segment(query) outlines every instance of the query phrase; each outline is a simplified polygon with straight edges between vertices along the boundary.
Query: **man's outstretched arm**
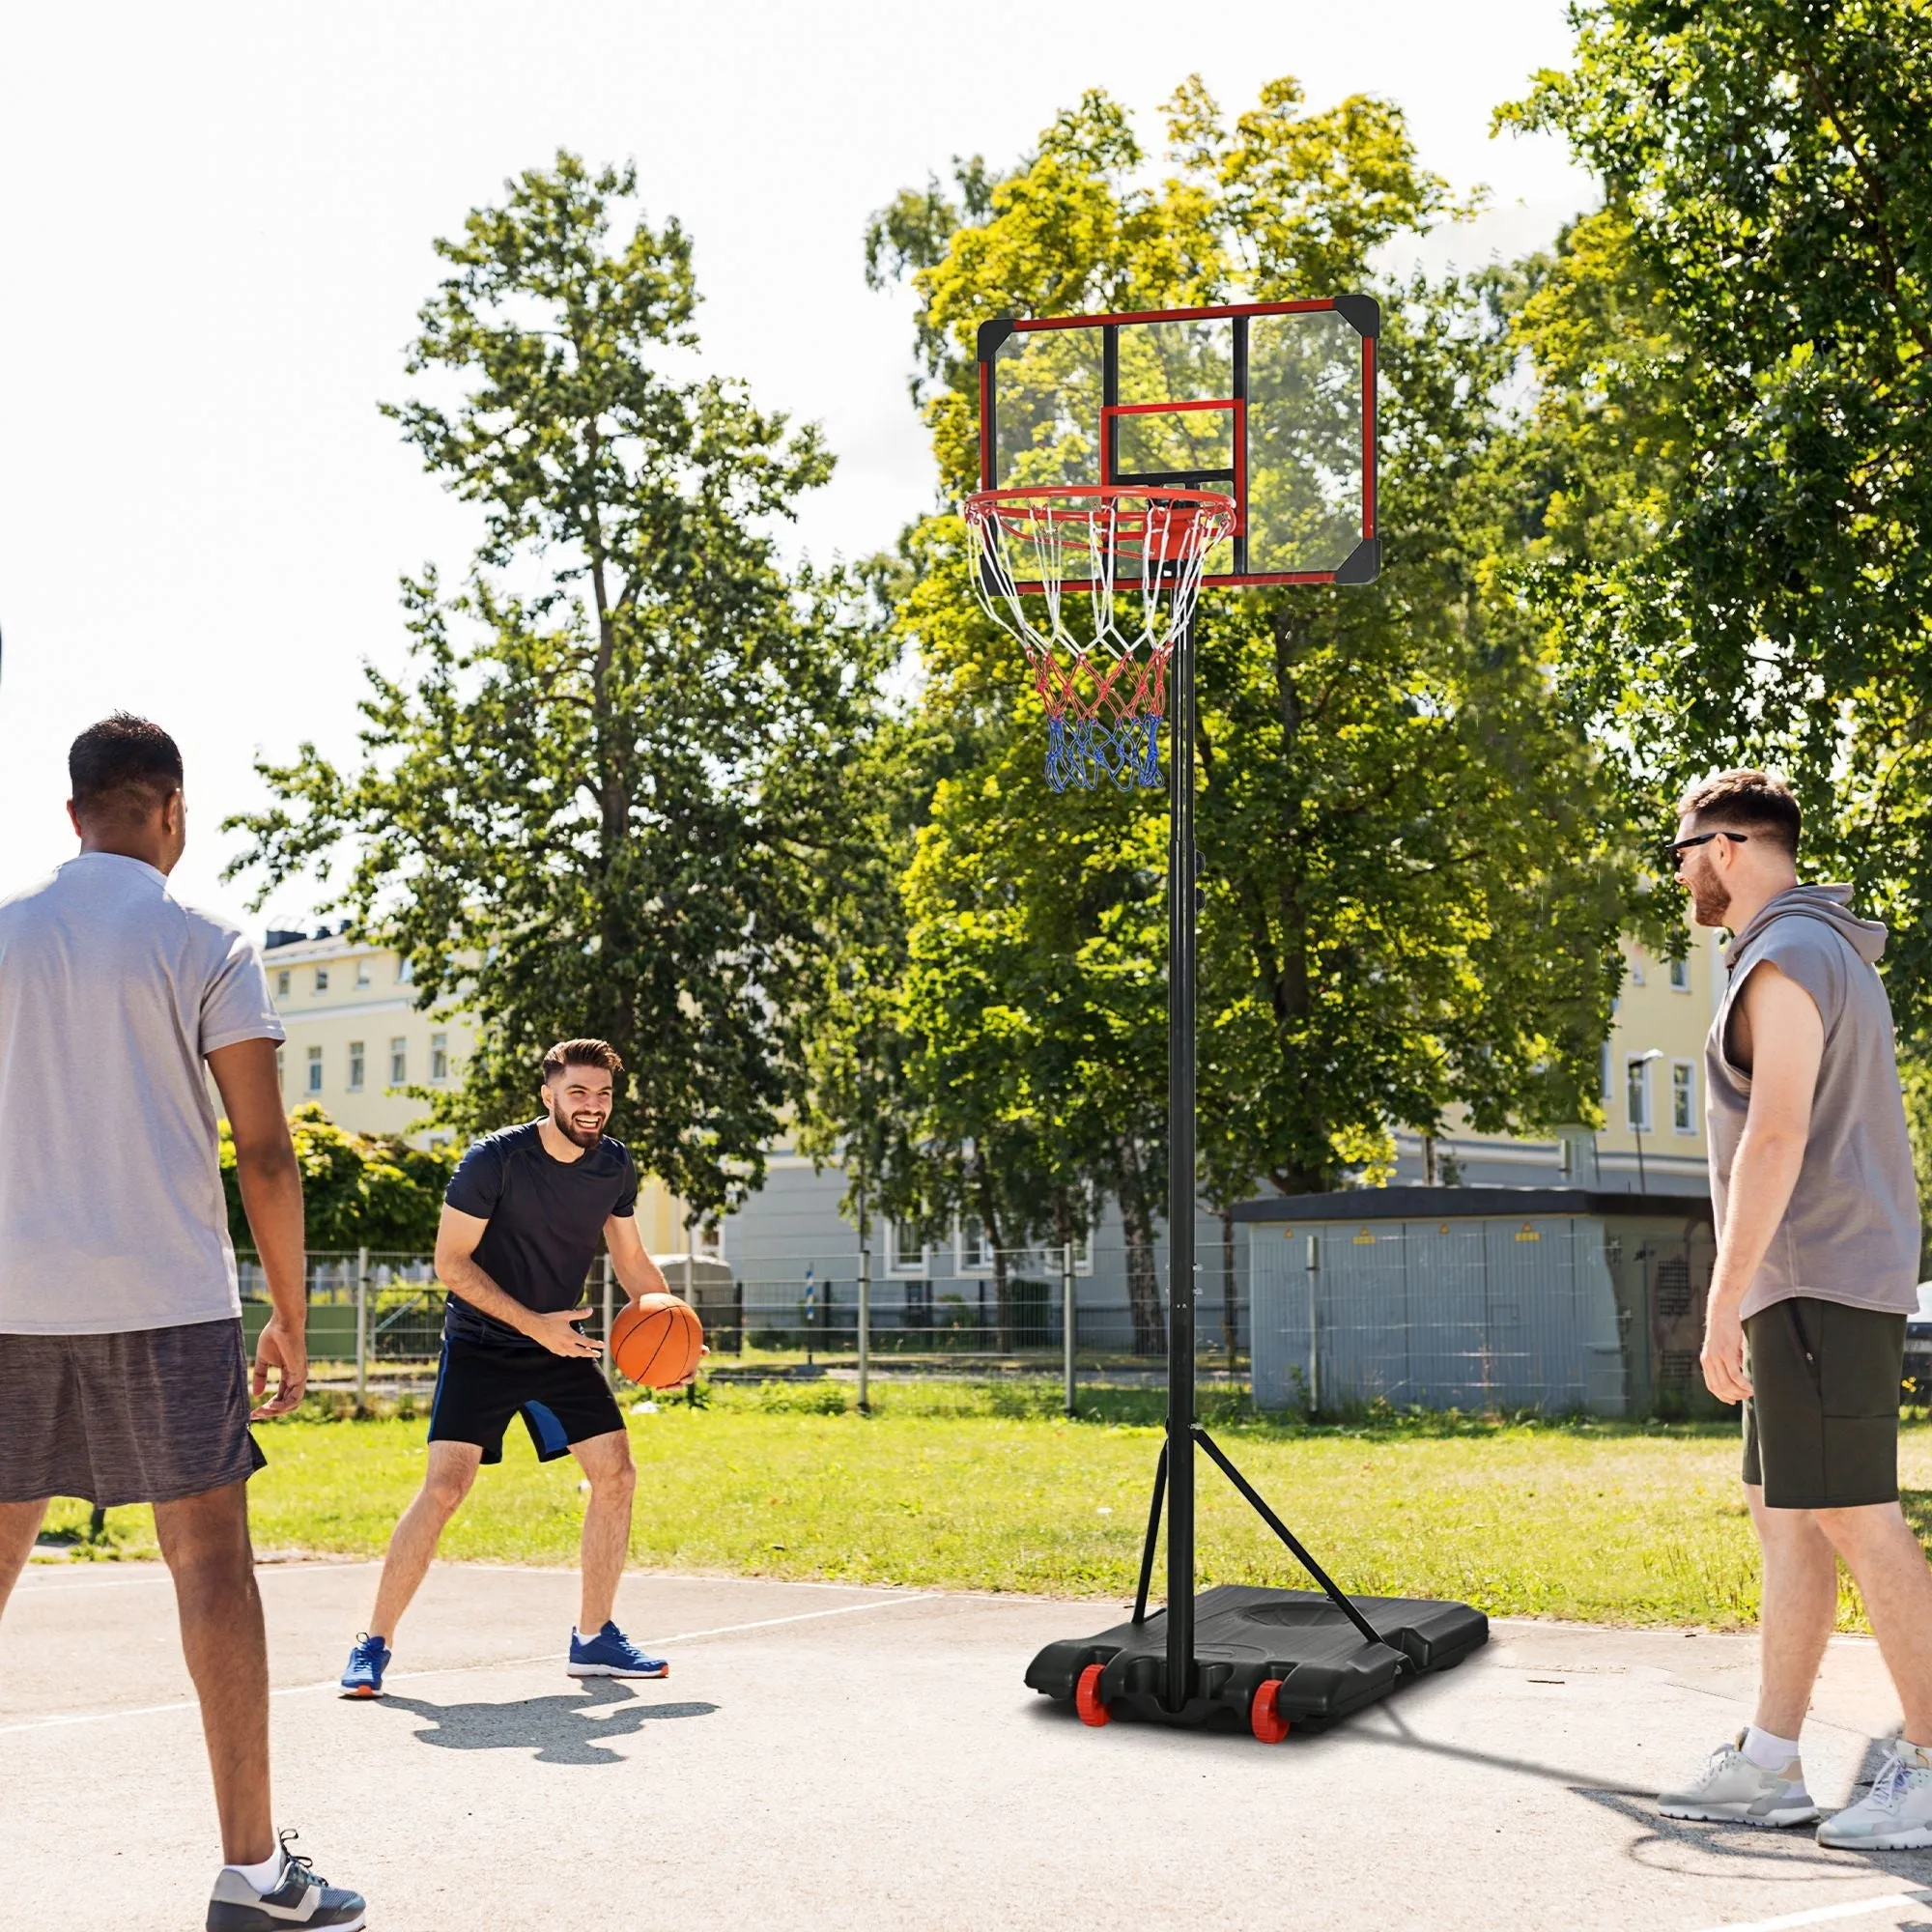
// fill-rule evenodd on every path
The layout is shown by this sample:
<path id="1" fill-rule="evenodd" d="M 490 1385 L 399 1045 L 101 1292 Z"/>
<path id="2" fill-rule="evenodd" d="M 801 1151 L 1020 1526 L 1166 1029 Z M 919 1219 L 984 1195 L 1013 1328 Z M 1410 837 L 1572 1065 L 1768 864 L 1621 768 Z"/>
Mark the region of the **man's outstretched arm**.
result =
<path id="1" fill-rule="evenodd" d="M 1722 1402 L 1737 1403 L 1752 1393 L 1746 1373 L 1741 1306 L 1789 1204 L 1804 1155 L 1824 1040 L 1823 1020 L 1808 992 L 1766 960 L 1752 967 L 1741 997 L 1751 1051 L 1751 1088 L 1746 1125 L 1733 1160 L 1724 1220 L 1709 1294 L 1702 1368 L 1708 1388 Z"/>

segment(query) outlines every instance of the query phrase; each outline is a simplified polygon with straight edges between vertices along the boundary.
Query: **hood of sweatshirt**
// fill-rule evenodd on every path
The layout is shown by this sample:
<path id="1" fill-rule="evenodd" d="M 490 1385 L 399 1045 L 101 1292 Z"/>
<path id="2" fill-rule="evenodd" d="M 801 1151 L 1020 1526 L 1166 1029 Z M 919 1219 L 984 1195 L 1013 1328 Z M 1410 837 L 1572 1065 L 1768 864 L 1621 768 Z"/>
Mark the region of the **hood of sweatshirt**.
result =
<path id="1" fill-rule="evenodd" d="M 1850 909 L 1852 887 L 1848 884 L 1799 885 L 1772 898 L 1735 938 L 1725 952 L 1726 970 L 1734 969 L 1752 943 L 1775 921 L 1792 916 L 1821 920 L 1837 930 L 1867 964 L 1875 964 L 1884 952 L 1889 930 L 1883 923 L 1855 915 Z"/>

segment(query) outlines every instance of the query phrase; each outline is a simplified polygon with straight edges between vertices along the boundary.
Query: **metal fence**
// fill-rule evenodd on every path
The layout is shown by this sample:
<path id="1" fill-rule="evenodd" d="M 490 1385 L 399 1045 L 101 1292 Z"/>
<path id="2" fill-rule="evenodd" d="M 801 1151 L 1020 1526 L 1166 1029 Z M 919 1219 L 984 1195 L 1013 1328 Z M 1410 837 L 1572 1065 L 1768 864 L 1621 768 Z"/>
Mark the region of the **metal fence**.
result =
<path id="1" fill-rule="evenodd" d="M 668 1263 L 668 1285 L 691 1300 L 705 1327 L 712 1372 L 725 1378 L 819 1373 L 861 1378 L 995 1374 L 1090 1378 L 1157 1380 L 1164 1372 L 1167 1303 L 1164 1257 L 1127 1252 L 1097 1267 L 1068 1249 L 1034 1247 L 975 1257 L 950 1273 L 872 1270 L 865 1257 L 779 1257 L 735 1266 L 698 1257 L 688 1271 Z M 312 1254 L 308 1260 L 309 1346 L 314 1381 L 393 1388 L 429 1378 L 438 1361 L 445 1293 L 427 1256 L 362 1252 Z M 1203 1266 L 1197 1334 L 1203 1378 L 1228 1377 L 1244 1368 L 1248 1335 L 1245 1249 L 1242 1245 L 1231 1313 L 1224 1259 L 1216 1253 Z M 624 1297 L 601 1260 L 585 1283 L 586 1332 L 600 1335 Z M 245 1321 L 251 1342 L 269 1314 L 266 1279 L 255 1258 L 239 1261 Z"/>

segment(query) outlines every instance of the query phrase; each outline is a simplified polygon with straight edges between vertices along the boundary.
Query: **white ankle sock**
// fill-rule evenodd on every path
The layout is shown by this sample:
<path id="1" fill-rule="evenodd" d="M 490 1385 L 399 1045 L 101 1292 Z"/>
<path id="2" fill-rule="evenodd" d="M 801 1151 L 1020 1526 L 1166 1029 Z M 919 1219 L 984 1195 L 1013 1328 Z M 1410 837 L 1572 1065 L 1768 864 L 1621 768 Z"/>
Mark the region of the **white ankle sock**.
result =
<path id="1" fill-rule="evenodd" d="M 270 1857 L 257 1864 L 232 1864 L 229 1868 L 240 1872 L 258 1893 L 265 1893 L 274 1889 L 280 1878 L 284 1861 L 279 1847 Z"/>
<path id="2" fill-rule="evenodd" d="M 1759 1768 L 1769 1771 L 1780 1771 L 1792 1760 L 1801 1756 L 1799 1740 L 1778 1738 L 1753 1725 L 1747 1729 L 1741 1749 L 1747 1760 Z"/>

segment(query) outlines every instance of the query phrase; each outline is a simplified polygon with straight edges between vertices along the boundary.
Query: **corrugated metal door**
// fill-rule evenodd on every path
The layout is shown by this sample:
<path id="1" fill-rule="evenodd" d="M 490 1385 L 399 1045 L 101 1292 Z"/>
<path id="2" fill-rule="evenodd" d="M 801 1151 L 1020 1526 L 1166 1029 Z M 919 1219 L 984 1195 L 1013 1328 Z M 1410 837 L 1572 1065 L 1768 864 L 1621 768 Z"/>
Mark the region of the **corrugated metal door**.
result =
<path id="1" fill-rule="evenodd" d="M 1483 1408 L 1490 1401 L 1488 1266 L 1483 1224 L 1464 1221 L 1404 1223 L 1405 1256 L 1411 1319 L 1408 1350 L 1412 1400 L 1430 1408 Z"/>
<path id="2" fill-rule="evenodd" d="M 1321 1405 L 1325 1407 L 1371 1402 L 1379 1397 L 1396 1404 L 1412 1403 L 1409 1352 L 1410 1301 L 1405 1259 L 1404 1228 L 1402 1223 L 1367 1221 L 1360 1224 L 1331 1223 L 1320 1234 L 1317 1294 Z"/>

